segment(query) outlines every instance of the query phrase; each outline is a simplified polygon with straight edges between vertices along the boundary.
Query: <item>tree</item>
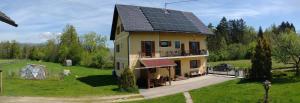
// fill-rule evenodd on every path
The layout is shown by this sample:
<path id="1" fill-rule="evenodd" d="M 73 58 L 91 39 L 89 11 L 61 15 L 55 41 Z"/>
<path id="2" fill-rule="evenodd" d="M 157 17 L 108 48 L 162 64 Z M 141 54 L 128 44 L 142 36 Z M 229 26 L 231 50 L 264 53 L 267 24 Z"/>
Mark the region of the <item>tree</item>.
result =
<path id="1" fill-rule="evenodd" d="M 248 44 L 256 40 L 256 34 L 257 34 L 254 28 L 250 26 L 246 26 L 248 27 L 245 27 L 243 32 L 244 32 L 243 38 L 242 39 L 240 43 L 247 45 Z"/>
<path id="2" fill-rule="evenodd" d="M 54 39 L 49 39 L 51 40 L 48 40 L 44 48 L 45 50 L 45 58 L 44 56 L 45 61 L 56 62 L 57 62 L 58 58 L 58 45 L 56 44 Z"/>
<path id="3" fill-rule="evenodd" d="M 217 25 L 215 33 L 217 37 L 216 36 L 217 41 L 220 41 L 222 37 L 226 39 L 225 40 L 228 42 L 226 43 L 230 43 L 231 41 L 229 37 L 229 29 L 227 19 L 224 17 L 223 17 L 220 22 L 218 26 Z M 218 42 L 217 45 L 219 44 Z"/>
<path id="4" fill-rule="evenodd" d="M 94 32 L 90 32 L 90 33 L 83 35 L 83 40 L 82 44 L 84 49 L 89 52 L 92 53 L 90 52 L 94 52 L 98 49 L 96 48 L 106 48 L 106 46 L 107 38 L 104 36 L 102 36 Z"/>
<path id="5" fill-rule="evenodd" d="M 229 37 L 231 41 L 231 43 L 243 43 L 245 34 L 246 24 L 244 20 L 242 19 L 238 19 L 234 20 L 229 20 L 228 24 L 229 28 Z"/>
<path id="6" fill-rule="evenodd" d="M 21 56 L 22 54 L 22 59 L 29 59 L 30 51 L 30 46 L 28 45 L 23 45 L 22 52 Z"/>
<path id="7" fill-rule="evenodd" d="M 21 53 L 19 44 L 14 40 L 12 41 L 10 47 L 11 45 L 10 49 L 11 47 L 10 52 L 10 58 L 15 59 L 19 58 Z"/>
<path id="8" fill-rule="evenodd" d="M 102 68 L 111 61 L 109 57 L 109 50 L 106 46 L 107 37 L 99 35 L 94 32 L 92 32 L 84 35 L 83 34 L 82 45 L 84 49 L 84 53 L 83 51 L 82 56 L 80 63 L 82 65 L 92 67 Z"/>
<path id="9" fill-rule="evenodd" d="M 271 49 L 268 41 L 266 40 L 262 30 L 261 27 L 259 29 L 257 41 L 257 45 L 256 45 L 254 54 L 251 60 L 252 64 L 251 70 L 250 73 L 250 78 L 254 80 L 259 80 L 268 79 L 268 80 L 272 79 L 271 71 L 272 67 L 271 53 Z"/>
<path id="10" fill-rule="evenodd" d="M 59 61 L 63 63 L 65 60 L 70 59 L 72 60 L 73 64 L 77 65 L 80 61 L 80 60 L 82 49 L 80 45 L 79 39 L 77 35 L 77 33 L 75 27 L 71 25 L 67 25 L 65 28 L 63 33 L 60 39 L 59 52 L 58 50 L 59 56 Z"/>
<path id="11" fill-rule="evenodd" d="M 136 81 L 135 76 L 132 70 L 128 68 L 126 68 L 121 75 L 119 83 L 121 84 L 119 84 L 119 88 L 121 91 L 136 92 L 137 90 Z"/>
<path id="12" fill-rule="evenodd" d="M 37 46 L 32 46 L 34 47 L 31 47 L 29 55 L 29 59 L 34 60 L 42 60 L 45 55 L 44 54 L 43 50 L 41 50 L 41 48 Z"/>
<path id="13" fill-rule="evenodd" d="M 277 60 L 283 63 L 287 63 L 292 64 L 296 67 L 296 75 L 299 76 L 300 76 L 299 65 L 300 67 L 300 36 L 298 35 L 294 32 L 283 32 L 278 39 L 279 40 L 273 43 L 275 43 L 274 48 L 274 52 L 273 54 L 276 59 Z"/>
<path id="14" fill-rule="evenodd" d="M 291 24 L 288 22 L 282 22 L 278 27 L 279 34 L 281 32 L 288 32 L 289 31 L 296 32 L 295 29 L 294 25 L 291 23 Z"/>

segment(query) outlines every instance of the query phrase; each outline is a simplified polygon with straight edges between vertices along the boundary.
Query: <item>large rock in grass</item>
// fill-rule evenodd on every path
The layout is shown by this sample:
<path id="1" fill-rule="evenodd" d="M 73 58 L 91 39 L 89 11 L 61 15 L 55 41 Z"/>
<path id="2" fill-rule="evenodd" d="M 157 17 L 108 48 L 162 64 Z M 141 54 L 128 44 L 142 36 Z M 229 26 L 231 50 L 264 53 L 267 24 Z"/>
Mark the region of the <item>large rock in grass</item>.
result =
<path id="1" fill-rule="evenodd" d="M 21 78 L 25 79 L 36 80 L 41 80 L 46 79 L 46 66 L 42 65 L 30 64 L 21 69 L 20 73 L 21 77 Z"/>

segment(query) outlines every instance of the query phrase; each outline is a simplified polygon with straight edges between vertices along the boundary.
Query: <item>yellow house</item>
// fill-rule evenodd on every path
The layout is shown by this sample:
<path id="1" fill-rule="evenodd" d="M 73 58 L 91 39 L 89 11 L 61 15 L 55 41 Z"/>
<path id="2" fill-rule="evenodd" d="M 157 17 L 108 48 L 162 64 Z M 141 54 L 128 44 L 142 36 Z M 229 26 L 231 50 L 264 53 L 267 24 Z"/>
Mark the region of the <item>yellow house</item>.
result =
<path id="1" fill-rule="evenodd" d="M 181 11 L 157 8 L 146 7 L 127 5 L 116 5 L 114 12 L 111 33 L 110 40 L 113 40 L 115 49 L 114 50 L 114 62 L 115 66 L 114 70 L 117 76 L 120 76 L 124 69 L 127 68 L 133 69 L 136 75 L 137 80 L 140 84 L 144 84 L 150 86 L 152 79 L 157 79 L 161 77 L 168 77 L 164 80 L 172 81 L 170 80 L 177 80 L 187 78 L 196 75 L 202 75 L 206 73 L 207 57 L 209 54 L 207 47 L 206 37 L 212 34 L 207 27 L 193 13 Z"/>

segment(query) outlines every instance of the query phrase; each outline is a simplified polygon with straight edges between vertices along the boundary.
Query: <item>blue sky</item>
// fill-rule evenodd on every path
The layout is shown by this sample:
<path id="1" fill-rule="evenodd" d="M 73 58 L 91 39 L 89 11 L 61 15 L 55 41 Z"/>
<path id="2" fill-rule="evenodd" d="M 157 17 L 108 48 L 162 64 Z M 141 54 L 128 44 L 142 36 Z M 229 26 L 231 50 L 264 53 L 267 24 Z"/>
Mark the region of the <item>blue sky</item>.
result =
<path id="1" fill-rule="evenodd" d="M 0 41 L 7 40 L 16 40 L 23 43 L 39 43 L 44 42 L 48 39 L 53 37 L 53 35 L 60 35 L 66 24 L 71 24 L 75 26 L 79 34 L 84 34 L 93 31 L 109 37 L 111 26 L 113 10 L 115 3 L 155 7 L 164 7 L 165 0 L 92 0 L 1 0 L 0 10 L 5 13 L 20 25 L 16 28 L 4 23 L 0 23 Z M 223 16 L 230 19 L 234 19 L 243 18 L 247 24 L 256 28 L 260 26 L 264 28 L 268 27 L 272 24 L 279 24 L 283 21 L 293 22 L 298 32 L 300 29 L 300 0 L 197 0 L 195 1 L 185 2 L 168 5 L 168 9 L 173 9 L 193 12 L 197 16 L 206 24 L 210 23 L 217 24 Z M 167 0 L 167 2 L 180 1 L 182 0 Z M 111 42 L 108 43 L 111 47 Z"/>

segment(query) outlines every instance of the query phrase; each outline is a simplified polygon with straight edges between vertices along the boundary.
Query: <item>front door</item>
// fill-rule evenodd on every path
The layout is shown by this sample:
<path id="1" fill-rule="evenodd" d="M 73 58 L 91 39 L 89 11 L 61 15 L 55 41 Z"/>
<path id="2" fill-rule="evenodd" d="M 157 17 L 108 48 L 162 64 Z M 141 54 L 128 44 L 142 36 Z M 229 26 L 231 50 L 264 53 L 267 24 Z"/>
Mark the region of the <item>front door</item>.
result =
<path id="1" fill-rule="evenodd" d="M 181 76 L 181 61 L 179 60 L 177 60 L 173 62 L 177 63 L 176 64 L 175 69 L 175 75 L 180 76 Z"/>

